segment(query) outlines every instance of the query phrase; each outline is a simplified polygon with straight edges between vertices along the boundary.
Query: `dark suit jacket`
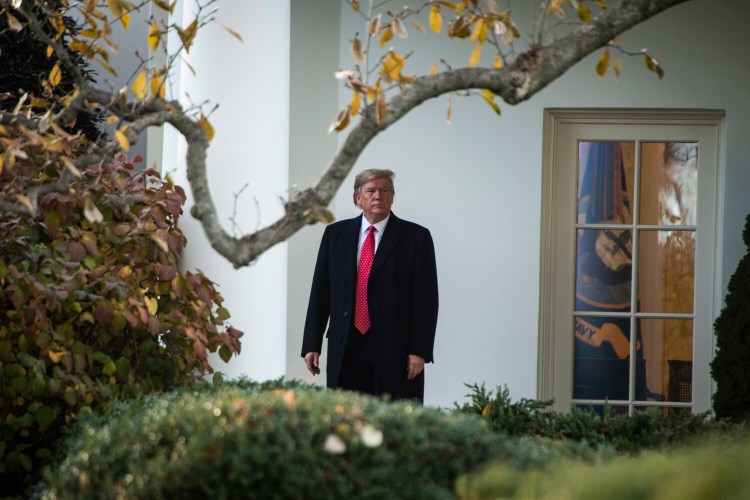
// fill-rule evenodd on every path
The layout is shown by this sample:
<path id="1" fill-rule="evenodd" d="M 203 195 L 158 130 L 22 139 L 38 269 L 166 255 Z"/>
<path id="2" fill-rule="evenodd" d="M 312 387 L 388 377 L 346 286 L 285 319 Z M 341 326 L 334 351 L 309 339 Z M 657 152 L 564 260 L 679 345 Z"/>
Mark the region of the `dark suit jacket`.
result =
<path id="1" fill-rule="evenodd" d="M 407 375 L 408 354 L 420 355 L 427 362 L 433 361 L 433 346 L 438 314 L 438 286 L 433 242 L 429 231 L 424 227 L 398 218 L 392 213 L 376 251 L 368 284 L 368 303 L 371 320 L 371 330 L 366 334 L 374 336 L 375 346 L 377 386 L 396 400 L 406 398 L 423 400 L 424 388 L 424 373 L 409 382 Z M 302 356 L 309 352 L 321 352 L 324 333 L 328 339 L 327 387 L 339 387 L 339 376 L 348 336 L 353 327 L 358 242 L 362 215 L 355 218 L 337 222 L 327 226 L 322 239 L 315 269 L 307 314 L 302 349 Z"/>

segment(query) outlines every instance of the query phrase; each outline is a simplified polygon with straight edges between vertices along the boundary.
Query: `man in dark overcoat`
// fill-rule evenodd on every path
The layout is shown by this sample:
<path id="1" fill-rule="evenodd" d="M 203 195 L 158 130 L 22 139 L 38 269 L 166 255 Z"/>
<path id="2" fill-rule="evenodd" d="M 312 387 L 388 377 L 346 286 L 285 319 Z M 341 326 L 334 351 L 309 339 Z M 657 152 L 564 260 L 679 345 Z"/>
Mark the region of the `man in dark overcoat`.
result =
<path id="1" fill-rule="evenodd" d="M 328 340 L 327 386 L 377 395 L 388 395 L 393 399 L 412 399 L 422 402 L 424 397 L 424 364 L 433 361 L 433 348 L 438 312 L 438 290 L 435 254 L 431 234 L 426 228 L 399 218 L 390 210 L 394 199 L 393 171 L 372 169 L 363 171 L 355 178 L 354 203 L 363 210 L 359 217 L 333 223 L 327 227 L 322 238 L 314 273 L 303 338 L 302 355 L 309 371 L 315 375 L 320 373 L 319 361 L 324 335 Z"/>

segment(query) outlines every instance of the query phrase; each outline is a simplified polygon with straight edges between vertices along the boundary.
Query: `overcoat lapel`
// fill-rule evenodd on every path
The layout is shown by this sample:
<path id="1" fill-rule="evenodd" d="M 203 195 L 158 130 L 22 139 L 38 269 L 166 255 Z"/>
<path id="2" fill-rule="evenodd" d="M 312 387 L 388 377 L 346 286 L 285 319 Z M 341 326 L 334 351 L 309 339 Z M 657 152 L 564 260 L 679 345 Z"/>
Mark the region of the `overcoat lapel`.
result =
<path id="1" fill-rule="evenodd" d="M 359 229 L 361 226 L 361 216 L 356 218 L 352 219 L 345 231 L 344 243 L 341 256 L 343 260 L 342 262 L 347 262 L 345 278 L 347 286 L 350 287 L 348 291 L 353 298 L 354 294 L 354 287 L 356 286 L 357 268 L 357 254 L 359 239 Z"/>
<path id="2" fill-rule="evenodd" d="M 389 255 L 401 238 L 401 232 L 402 228 L 399 219 L 391 212 L 390 218 L 376 252 L 371 270 L 371 274 L 376 272 L 379 268 L 387 259 Z"/>

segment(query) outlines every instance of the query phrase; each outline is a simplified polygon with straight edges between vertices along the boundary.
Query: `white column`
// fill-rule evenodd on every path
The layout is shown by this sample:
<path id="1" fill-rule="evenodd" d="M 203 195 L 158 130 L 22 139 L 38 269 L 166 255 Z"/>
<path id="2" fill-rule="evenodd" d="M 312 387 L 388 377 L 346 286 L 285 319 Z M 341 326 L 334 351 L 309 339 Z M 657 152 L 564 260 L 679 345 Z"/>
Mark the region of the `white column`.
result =
<path id="1" fill-rule="evenodd" d="M 236 194 L 246 186 L 238 200 L 235 218 L 238 234 L 248 234 L 273 222 L 284 214 L 279 197 L 287 195 L 289 163 L 289 94 L 290 0 L 245 0 L 218 2 L 216 20 L 198 31 L 194 44 L 184 59 L 196 70 L 196 75 L 183 63 L 179 76 L 179 96 L 185 108 L 208 99 L 212 104 L 204 107 L 207 114 L 217 102 L 220 107 L 208 117 L 216 133 L 208 152 L 208 173 L 210 189 L 224 227 L 230 232 Z M 212 362 L 213 367 L 230 377 L 245 376 L 259 381 L 284 375 L 286 348 L 287 244 L 280 244 L 263 254 L 254 266 L 237 270 L 210 247 L 202 228 L 189 213 L 193 203 L 190 193 L 179 225 L 189 241 L 181 263 L 184 270 L 200 269 L 217 284 L 231 314 L 230 323 L 244 332 L 241 354 L 226 364 L 217 357 Z M 170 166 L 169 147 L 165 147 L 164 173 L 172 171 L 176 182 L 188 189 L 185 170 L 185 141 L 179 136 L 176 148 L 177 155 Z M 186 27 L 195 17 L 195 8 L 189 2 L 183 9 L 181 26 Z M 222 26 L 231 28 L 242 36 L 245 43 L 241 43 Z"/>

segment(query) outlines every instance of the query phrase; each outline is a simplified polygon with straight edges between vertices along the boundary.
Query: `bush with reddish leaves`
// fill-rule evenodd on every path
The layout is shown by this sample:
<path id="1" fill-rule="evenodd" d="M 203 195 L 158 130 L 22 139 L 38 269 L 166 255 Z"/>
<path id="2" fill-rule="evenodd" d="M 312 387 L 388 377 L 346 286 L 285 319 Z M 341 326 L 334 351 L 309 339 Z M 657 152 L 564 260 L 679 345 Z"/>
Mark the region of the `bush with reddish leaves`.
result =
<path id="1" fill-rule="evenodd" d="M 108 163 L 93 164 L 81 171 L 65 166 L 67 158 L 80 156 L 87 143 L 74 135 L 56 148 L 34 143 L 34 135 L 7 127 L 0 129 L 0 153 L 6 160 L 0 176 L 0 204 L 20 203 L 34 209 L 34 216 L 0 210 L 0 496 L 20 494 L 37 476 L 40 468 L 50 456 L 63 428 L 82 413 L 91 413 L 117 398 L 162 391 L 186 384 L 190 385 L 213 371 L 206 356 L 215 351 L 226 361 L 240 350 L 241 332 L 225 323 L 229 316 L 213 283 L 201 273 L 181 272 L 178 267 L 179 255 L 187 241 L 176 224 L 186 197 L 184 191 L 152 170 L 138 171 L 122 156 Z M 41 194 L 33 207 L 33 191 L 56 180 L 67 167 L 74 174 L 67 188 Z"/>

